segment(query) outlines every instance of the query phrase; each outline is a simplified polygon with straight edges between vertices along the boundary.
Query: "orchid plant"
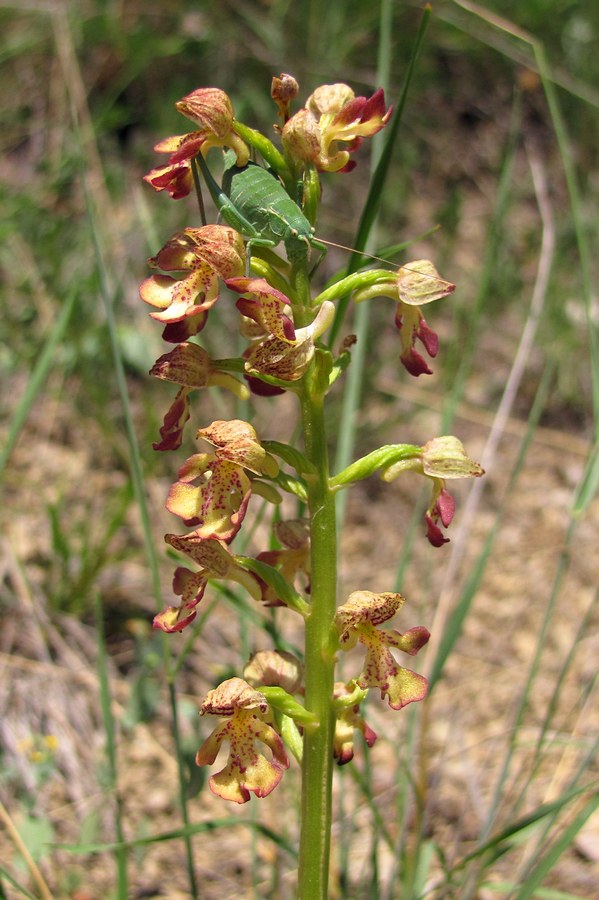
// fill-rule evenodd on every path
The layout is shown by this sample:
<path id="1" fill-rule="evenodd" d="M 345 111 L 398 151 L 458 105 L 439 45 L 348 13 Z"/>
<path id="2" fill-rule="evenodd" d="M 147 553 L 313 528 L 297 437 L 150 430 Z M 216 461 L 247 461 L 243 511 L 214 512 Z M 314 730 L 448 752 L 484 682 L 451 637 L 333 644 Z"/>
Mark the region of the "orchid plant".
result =
<path id="1" fill-rule="evenodd" d="M 217 726 L 197 752 L 197 765 L 212 766 L 223 742 L 230 745 L 227 764 L 208 780 L 213 793 L 238 804 L 273 792 L 294 758 L 303 768 L 298 896 L 305 898 L 327 897 L 333 762 L 343 766 L 353 758 L 356 731 L 370 748 L 377 738 L 359 711 L 370 689 L 376 689 L 394 711 L 427 697 L 427 679 L 401 664 L 395 653 L 415 656 L 430 637 L 421 624 L 401 631 L 381 628 L 399 613 L 405 602 L 401 594 L 356 590 L 341 604 L 337 595 L 336 494 L 376 472 L 386 482 L 408 472 L 427 478 L 433 487 L 425 519 L 425 535 L 434 547 L 441 547 L 454 514 L 454 501 L 445 484 L 450 480 L 483 474 L 455 436 L 439 436 L 420 446 L 398 442 L 378 448 L 336 473 L 330 472 L 325 414 L 329 390 L 351 362 L 351 340 L 345 340 L 337 352 L 323 340 L 336 317 L 338 300 L 351 295 L 357 303 L 381 296 L 393 300 L 401 347 L 400 360 L 409 376 L 431 373 L 427 359 L 437 356 L 438 337 L 422 316 L 423 307 L 455 291 L 428 260 L 406 261 L 397 271 L 376 267 L 340 277 L 319 294 L 311 288 L 315 242 L 293 230 L 294 217 L 260 196 L 240 209 L 222 205 L 223 223 L 188 227 L 171 237 L 149 264 L 154 271 L 142 284 L 139 293 L 163 328 L 163 340 L 175 346 L 157 360 L 150 373 L 179 387 L 153 448 L 162 452 L 180 448 L 193 392 L 217 385 L 244 399 L 290 393 L 297 398 L 302 445 L 280 443 L 258 434 L 250 423 L 238 419 L 211 422 L 196 433 L 202 448 L 181 464 L 165 505 L 189 530 L 164 539 L 187 562 L 174 570 L 173 591 L 180 599 L 155 616 L 154 627 L 173 634 L 191 626 L 210 581 L 234 581 L 260 605 L 291 608 L 304 624 L 305 642 L 303 660 L 275 650 L 255 653 L 240 674 L 216 686 L 201 704 L 201 714 L 217 717 Z M 321 194 L 320 172 L 345 176 L 356 166 L 353 156 L 364 140 L 383 129 L 391 115 L 380 89 L 369 98 L 357 97 L 344 83 L 318 87 L 298 112 L 290 113 L 299 87 L 289 74 L 273 79 L 271 95 L 278 109 L 280 146 L 236 119 L 230 98 L 218 88 L 198 88 L 176 104 L 177 110 L 194 122 L 195 131 L 161 140 L 154 149 L 169 156 L 144 178 L 155 189 L 180 200 L 200 187 L 203 163 L 212 147 L 234 154 L 231 177 L 261 169 L 271 175 L 273 198 L 284 188 L 304 221 L 314 226 Z M 285 492 L 296 498 L 308 514 L 274 522 L 272 547 L 251 557 L 236 554 L 233 545 L 256 495 L 275 506 Z M 248 344 L 241 355 L 212 359 L 198 340 L 220 295 L 236 297 L 240 333 Z M 337 657 L 360 643 L 365 651 L 362 667 L 350 680 L 335 681 Z M 286 252 L 275 253 L 273 234 L 282 236 Z M 255 239 L 265 221 L 269 221 L 269 240 Z"/>

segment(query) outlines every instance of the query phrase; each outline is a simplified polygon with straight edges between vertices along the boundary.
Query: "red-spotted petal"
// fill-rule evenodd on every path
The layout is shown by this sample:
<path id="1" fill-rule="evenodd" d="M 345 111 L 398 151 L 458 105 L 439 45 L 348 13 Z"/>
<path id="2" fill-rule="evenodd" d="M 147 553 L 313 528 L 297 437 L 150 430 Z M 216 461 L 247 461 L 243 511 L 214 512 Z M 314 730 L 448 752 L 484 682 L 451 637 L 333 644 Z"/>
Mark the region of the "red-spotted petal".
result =
<path id="1" fill-rule="evenodd" d="M 152 443 L 153 449 L 157 451 L 173 450 L 178 448 L 182 442 L 183 430 L 186 423 L 190 418 L 188 388 L 183 387 L 177 394 L 173 403 L 165 415 L 163 423 L 160 429 L 161 441 Z"/>
<path id="2" fill-rule="evenodd" d="M 194 485 L 186 481 L 179 481 L 172 485 L 166 504 L 168 510 L 183 519 L 184 523 L 189 526 L 195 526 L 195 532 L 201 538 L 215 538 L 228 542 L 238 533 L 247 509 L 251 492 L 251 482 L 242 468 L 226 460 L 220 460 L 211 455 L 205 454 L 204 469 L 200 475 L 203 479 L 203 483 Z"/>
<path id="3" fill-rule="evenodd" d="M 209 785 L 212 791 L 220 797 L 240 804 L 249 801 L 252 792 L 261 799 L 271 793 L 279 783 L 289 763 L 284 748 L 282 740 L 272 727 L 253 714 L 251 710 L 236 710 L 230 719 L 218 726 L 217 730 L 199 750 L 195 760 L 198 765 L 205 765 L 214 761 L 220 745 L 226 738 L 230 743 L 230 752 L 228 761 L 225 767 L 209 779 Z M 268 759 L 255 748 L 257 740 L 263 743 L 271 750 L 272 758 Z"/>
<path id="4" fill-rule="evenodd" d="M 276 337 L 286 343 L 293 343 L 295 339 L 295 333 L 292 320 L 285 312 L 285 308 L 290 306 L 291 302 L 285 294 L 271 287 L 264 278 L 237 277 L 227 279 L 226 284 L 233 291 L 245 295 L 238 300 L 236 305 L 241 313 L 259 324 L 263 331 Z"/>

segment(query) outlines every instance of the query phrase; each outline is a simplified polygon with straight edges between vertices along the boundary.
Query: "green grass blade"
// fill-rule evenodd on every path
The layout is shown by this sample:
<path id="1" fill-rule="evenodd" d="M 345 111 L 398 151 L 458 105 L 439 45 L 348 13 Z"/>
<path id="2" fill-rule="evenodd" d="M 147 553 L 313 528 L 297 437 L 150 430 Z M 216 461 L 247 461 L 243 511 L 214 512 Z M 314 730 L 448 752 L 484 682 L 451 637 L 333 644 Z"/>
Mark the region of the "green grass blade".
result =
<path id="1" fill-rule="evenodd" d="M 119 791 L 115 725 L 111 705 L 111 700 L 104 633 L 103 611 L 100 596 L 96 593 L 95 602 L 95 612 L 98 654 L 98 669 L 100 688 L 100 698 L 103 722 L 106 739 L 106 747 L 110 789 L 114 797 L 115 809 L 114 824 L 118 845 L 115 849 L 115 856 L 117 872 L 117 895 L 120 900 L 127 900 L 129 893 L 127 861 L 127 849 L 123 846 L 124 840 L 124 834 L 122 822 L 122 803 Z"/>
<path id="2" fill-rule="evenodd" d="M 114 842 L 87 844 L 54 843 L 53 846 L 59 849 L 75 853 L 98 853 L 112 851 L 119 847 L 129 850 L 136 847 L 142 847 L 184 838 L 189 838 L 197 834 L 210 833 L 220 829 L 243 827 L 257 831 L 286 853 L 293 859 L 297 859 L 297 849 L 285 839 L 275 829 L 256 821 L 232 816 L 219 819 L 212 819 L 164 832 L 160 832 L 147 837 L 129 840 L 122 843 Z"/>
<path id="3" fill-rule="evenodd" d="M 591 251 L 581 195 L 571 144 L 555 88 L 556 80 L 546 55 L 542 42 L 530 34 L 468 0 L 454 0 L 455 5 L 462 8 L 477 19 L 491 25 L 493 30 L 503 31 L 526 47 L 529 64 L 538 71 L 546 98 L 554 133 L 557 141 L 568 192 L 571 216 L 577 245 L 583 303 L 591 356 L 592 392 L 595 416 L 595 437 L 599 440 L 599 335 L 597 322 L 592 310 L 593 302 L 591 266 Z M 587 102 L 597 102 L 587 97 Z"/>
<path id="4" fill-rule="evenodd" d="M 359 270 L 361 263 L 361 251 L 365 250 L 370 235 L 380 206 L 385 185 L 388 175 L 392 156 L 402 116 L 404 110 L 418 57 L 431 14 L 431 8 L 427 4 L 423 11 L 418 32 L 414 42 L 412 54 L 399 101 L 385 134 L 385 140 L 379 160 L 372 177 L 368 194 L 353 245 L 357 253 L 352 254 L 347 269 L 347 275 Z M 349 302 L 349 296 L 338 301 L 335 318 L 329 334 L 329 346 L 333 346 L 338 336 Z"/>
<path id="5" fill-rule="evenodd" d="M 462 340 L 454 340 L 448 355 L 448 370 L 455 366 L 456 370 L 451 380 L 451 388 L 445 400 L 440 433 L 449 433 L 459 403 L 463 396 L 467 379 L 471 371 L 475 352 L 480 333 L 483 314 L 491 298 L 493 276 L 496 270 L 499 251 L 504 224 L 512 197 L 513 181 L 517 150 L 520 138 L 521 112 L 519 100 L 516 96 L 513 106 L 509 132 L 504 150 L 492 216 L 488 229 L 484 257 L 479 278 L 479 286 L 473 305 L 467 309 L 467 323 Z"/>
<path id="6" fill-rule="evenodd" d="M 566 684 L 566 680 L 582 641 L 592 620 L 599 601 L 599 588 L 595 593 L 584 615 L 581 620 L 561 667 L 555 678 L 552 694 L 547 705 L 547 709 L 540 728 L 533 754 L 533 758 L 526 784 L 523 788 L 520 797 L 514 804 L 514 812 L 518 811 L 520 803 L 523 801 L 527 786 L 533 779 L 542 761 L 542 753 L 546 738 L 557 710 L 560 697 Z"/>
<path id="7" fill-rule="evenodd" d="M 599 439 L 591 450 L 587 463 L 584 476 L 577 491 L 573 509 L 573 514 L 577 516 L 581 515 L 596 495 L 599 488 Z"/>
<path id="8" fill-rule="evenodd" d="M 552 366 L 546 366 L 530 412 L 525 433 L 515 462 L 510 477 L 502 507 L 498 511 L 494 522 L 485 537 L 485 541 L 471 574 L 463 589 L 459 600 L 445 627 L 431 671 L 429 679 L 429 691 L 432 691 L 441 677 L 444 667 L 460 636 L 483 575 L 501 524 L 509 495 L 514 488 L 525 461 L 533 437 L 549 393 L 553 372 Z"/>
<path id="9" fill-rule="evenodd" d="M 558 818 L 562 809 L 556 807 L 545 821 L 544 826 L 538 835 L 534 847 L 531 843 L 524 860 L 524 864 L 520 866 L 521 871 L 517 872 L 519 884 L 525 882 L 549 844 L 551 832 L 558 824 Z M 595 764 L 599 750 L 599 735 L 582 759 L 567 788 L 561 796 L 571 797 L 581 792 L 592 792 L 595 796 L 597 793 L 597 783 L 579 786 L 580 782 L 587 774 Z"/>
<path id="10" fill-rule="evenodd" d="M 518 836 L 522 832 L 530 828 L 544 819 L 562 811 L 566 806 L 589 789 L 588 785 L 567 791 L 554 801 L 542 804 L 529 813 L 508 824 L 497 834 L 487 840 L 473 851 L 465 856 L 455 868 L 459 869 L 490 851 L 496 851 L 499 846 Z"/>
<path id="11" fill-rule="evenodd" d="M 0 476 L 4 470 L 30 412 L 44 386 L 54 360 L 55 353 L 64 335 L 72 314 L 77 296 L 77 289 L 73 287 L 69 293 L 52 330 L 35 366 L 23 395 L 12 418 L 5 444 L 0 451 Z"/>
<path id="12" fill-rule="evenodd" d="M 37 900 L 37 896 L 26 889 L 17 882 L 3 866 L 0 866 L 0 877 L 11 885 L 17 893 L 19 895 L 28 898 L 28 900 Z M 4 887 L 0 881 L 0 900 L 10 900 L 9 895 L 5 892 Z"/>
<path id="13" fill-rule="evenodd" d="M 563 832 L 560 836 L 542 856 L 516 895 L 515 900 L 528 900 L 535 895 L 536 890 L 543 880 L 551 871 L 560 857 L 570 846 L 581 829 L 591 816 L 599 807 L 599 792 L 595 792 L 594 796 L 590 799 Z"/>
<path id="14" fill-rule="evenodd" d="M 90 232 L 112 353 L 113 367 L 121 404 L 130 456 L 129 468 L 141 521 L 145 549 L 150 572 L 151 581 L 158 608 L 162 605 L 157 555 L 154 544 L 142 473 L 141 457 L 133 420 L 114 308 L 114 302 L 119 290 L 112 288 L 102 242 L 103 229 L 97 221 L 93 197 L 86 170 L 86 148 L 76 111 L 76 98 L 73 98 L 73 127 L 78 149 L 87 220 Z M 185 826 L 189 826 L 185 774 L 182 762 L 182 741 L 177 728 L 177 709 L 174 683 L 171 676 L 172 660 L 166 634 L 163 640 L 163 655 L 169 688 L 169 696 L 178 770 L 179 797 L 182 818 Z M 192 898 L 198 896 L 192 845 L 188 835 L 184 834 L 188 879 Z M 59 48 L 63 55 L 69 53 L 72 48 L 69 26 L 65 19 L 60 35 Z"/>
<path id="15" fill-rule="evenodd" d="M 491 882 L 485 882 L 481 887 L 492 894 L 494 893 L 503 900 L 509 896 L 511 897 L 518 886 L 512 881 L 495 881 Z M 538 888 L 534 894 L 535 900 L 581 900 L 580 895 L 576 895 L 568 892 L 549 888 Z"/>
<path id="16" fill-rule="evenodd" d="M 583 210 L 578 179 L 572 153 L 571 145 L 551 75 L 551 71 L 542 44 L 533 40 L 532 45 L 546 97 L 559 149 L 569 196 L 571 216 L 574 227 L 580 267 L 582 294 L 591 359 L 591 373 L 593 381 L 592 393 L 594 406 L 595 440 L 599 440 L 599 340 L 597 320 L 593 312 L 593 296 L 590 260 L 591 254 Z"/>
<path id="17" fill-rule="evenodd" d="M 385 182 L 388 176 L 392 154 L 418 55 L 430 16 L 430 10 L 427 6 L 423 14 L 398 106 L 393 115 L 382 149 L 377 153 L 382 141 L 373 140 L 373 160 L 374 169 L 367 198 L 353 246 L 359 251 L 365 250 L 368 246 L 382 197 Z M 361 395 L 368 350 L 368 336 L 370 313 L 369 304 L 364 303 L 359 306 L 355 313 L 354 326 L 357 341 L 352 353 L 352 364 L 349 369 L 343 398 L 335 461 L 335 471 L 340 471 L 348 465 L 353 456 L 356 430 L 355 417 L 361 401 Z M 391 62 L 392 14 L 392 4 L 386 0 L 382 0 L 380 8 L 379 43 L 379 56 L 377 83 L 387 89 Z M 330 335 L 330 346 L 334 343 L 349 303 L 349 296 L 339 302 Z M 360 252 L 351 255 L 346 274 L 350 274 L 359 269 L 361 262 Z M 342 495 L 338 500 L 338 521 L 342 523 L 347 497 Z"/>
<path id="18" fill-rule="evenodd" d="M 499 812 L 501 802 L 523 724 L 533 686 L 539 670 L 543 650 L 546 645 L 548 635 L 563 581 L 568 565 L 577 523 L 571 520 L 549 595 L 531 663 L 518 702 L 510 729 L 510 738 L 496 782 L 494 794 L 489 806 L 486 821 L 481 829 L 479 839 L 483 842 L 481 847 L 488 847 L 486 839 L 491 832 Z M 566 803 L 577 793 L 585 789 L 576 789 L 555 802 L 538 808 L 543 811 L 541 818 L 549 814 L 558 815 Z M 464 891 L 464 897 L 472 896 L 469 891 L 480 876 L 480 869 L 478 874 L 471 874 L 468 880 L 469 890 Z M 555 819 L 550 819 L 548 824 L 552 825 Z M 480 855 L 476 853 L 472 857 Z"/>

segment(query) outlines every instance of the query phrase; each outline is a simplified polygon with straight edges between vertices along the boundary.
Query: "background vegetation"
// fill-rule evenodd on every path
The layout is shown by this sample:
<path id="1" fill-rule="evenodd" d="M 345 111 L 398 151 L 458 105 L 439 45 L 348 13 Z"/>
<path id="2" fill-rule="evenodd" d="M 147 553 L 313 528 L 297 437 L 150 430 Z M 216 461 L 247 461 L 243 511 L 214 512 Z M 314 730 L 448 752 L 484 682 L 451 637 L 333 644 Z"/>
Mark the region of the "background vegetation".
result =
<path id="1" fill-rule="evenodd" d="M 274 629 L 271 617 L 235 595 L 211 595 L 191 648 L 176 637 L 169 646 L 150 630 L 152 613 L 169 598 L 171 565 L 160 548 L 172 523 L 162 504 L 178 461 L 150 450 L 171 394 L 145 374 L 163 347 L 136 295 L 148 257 L 196 210 L 155 195 L 139 179 L 157 161 L 151 147 L 160 137 L 187 130 L 172 103 L 197 86 L 218 85 L 231 95 L 238 118 L 266 130 L 275 119 L 269 92 L 271 75 L 289 70 L 299 80 L 303 98 L 322 82 L 346 81 L 360 94 L 376 88 L 381 34 L 390 38 L 387 99 L 397 104 L 422 16 L 421 3 L 389 3 L 383 30 L 375 4 L 238 0 L 234 2 L 34 1 L 0 4 L 2 112 L 1 235 L 2 500 L 0 678 L 0 895 L 76 897 L 190 896 L 190 852 L 201 897 L 293 897 L 296 793 L 292 775 L 269 800 L 232 811 L 213 800 L 192 760 L 203 733 L 196 713 L 201 697 Z M 461 497 L 451 545 L 438 552 L 423 546 L 417 496 L 401 483 L 383 491 L 377 481 L 352 492 L 346 511 L 341 588 L 399 589 L 410 598 L 410 614 L 434 633 L 425 664 L 433 689 L 424 708 L 390 716 L 374 702 L 367 712 L 380 741 L 339 774 L 334 889 L 338 897 L 594 897 L 599 876 L 597 658 L 598 445 L 597 256 L 599 6 L 566 0 L 489 0 L 481 7 L 464 0 L 440 0 L 434 6 L 406 107 L 379 228 L 379 245 L 413 240 L 405 258 L 430 257 L 459 291 L 431 315 L 443 341 L 434 376 L 411 383 L 400 371 L 397 339 L 384 304 L 362 328 L 364 406 L 356 395 L 331 426 L 367 450 L 387 440 L 416 442 L 452 429 L 487 469 L 487 478 Z M 367 156 L 354 173 L 327 185 L 320 235 L 350 245 L 367 188 Z M 222 397 L 203 398 L 202 423 L 234 413 Z M 265 399 L 256 406 L 257 427 L 286 430 Z M 344 251 L 334 251 L 323 266 L 323 279 L 346 261 Z M 177 781 L 177 754 L 187 780 L 184 799 Z"/>

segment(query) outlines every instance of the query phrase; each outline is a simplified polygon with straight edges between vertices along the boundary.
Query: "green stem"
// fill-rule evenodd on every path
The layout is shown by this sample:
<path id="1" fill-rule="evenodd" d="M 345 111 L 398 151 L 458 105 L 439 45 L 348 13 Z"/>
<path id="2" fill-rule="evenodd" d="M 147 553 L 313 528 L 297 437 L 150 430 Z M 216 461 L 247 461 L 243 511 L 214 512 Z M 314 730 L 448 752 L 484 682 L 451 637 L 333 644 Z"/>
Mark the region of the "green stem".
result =
<path id="1" fill-rule="evenodd" d="M 298 900 L 326 900 L 328 893 L 330 842 L 332 818 L 332 773 L 335 720 L 333 694 L 337 639 L 333 623 L 336 607 L 336 583 L 337 559 L 335 495 L 330 486 L 324 404 L 329 382 L 331 359 L 326 351 L 317 350 L 311 365 L 304 377 L 301 398 L 301 408 L 305 456 L 309 463 L 309 472 L 305 473 L 311 537 L 311 608 L 306 620 L 305 641 L 305 707 L 314 717 L 317 727 L 304 729 L 302 772 L 301 828 L 298 875 Z M 311 317 L 310 285 L 306 256 L 298 253 L 288 256 L 292 264 L 291 281 L 299 303 L 294 309 L 294 321 L 300 324 Z"/>
<path id="2" fill-rule="evenodd" d="M 304 736 L 302 775 L 301 833 L 299 858 L 298 897 L 302 900 L 325 900 L 328 896 L 328 882 L 330 839 L 332 815 L 332 771 L 335 718 L 333 704 L 334 669 L 337 640 L 333 624 L 336 606 L 336 519 L 334 494 L 329 487 L 329 469 L 324 415 L 325 379 L 321 373 L 319 353 L 306 375 L 306 384 L 302 402 L 302 413 L 306 456 L 315 467 L 317 473 L 306 478 L 311 527 L 311 612 L 306 621 L 305 654 L 305 706 L 313 714 L 320 725 L 315 730 L 307 729 Z"/>
<path id="3" fill-rule="evenodd" d="M 336 281 L 315 298 L 314 305 L 319 306 L 326 300 L 330 300 L 335 301 L 342 297 L 347 296 L 359 289 L 363 289 L 374 285 L 378 283 L 388 283 L 393 281 L 394 274 L 388 270 L 382 269 L 373 269 L 365 271 L 351 274 Z"/>

